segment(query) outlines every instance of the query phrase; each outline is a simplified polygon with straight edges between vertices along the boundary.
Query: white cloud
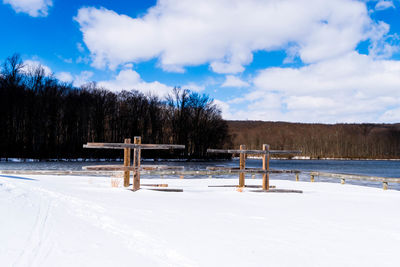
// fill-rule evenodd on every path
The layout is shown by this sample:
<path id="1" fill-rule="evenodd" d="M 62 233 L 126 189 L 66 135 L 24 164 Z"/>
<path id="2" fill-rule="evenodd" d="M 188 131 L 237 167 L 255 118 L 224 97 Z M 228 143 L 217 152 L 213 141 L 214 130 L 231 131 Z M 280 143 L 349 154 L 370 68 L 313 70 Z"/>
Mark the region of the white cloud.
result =
<path id="1" fill-rule="evenodd" d="M 276 120 L 310 122 L 398 122 L 397 110 L 400 109 L 400 61 L 375 59 L 371 56 L 361 55 L 354 51 L 342 57 L 315 63 L 299 68 L 268 68 L 260 72 L 253 81 L 254 87 L 243 99 L 241 105 L 247 104 L 247 108 L 243 110 L 233 110 L 235 99 L 230 104 L 229 113 L 223 116 L 229 119 L 243 119 Z"/>
<path id="2" fill-rule="evenodd" d="M 74 75 L 69 72 L 59 72 L 55 73 L 55 77 L 61 81 L 63 82 L 72 83 L 74 86 L 79 87 L 86 84 L 90 83 L 92 81 L 91 78 L 93 77 L 94 73 L 90 71 L 83 71 L 78 74 L 76 74 Z"/>
<path id="3" fill-rule="evenodd" d="M 49 76 L 52 75 L 52 70 L 47 66 L 36 60 L 25 60 L 23 63 L 24 67 L 23 67 L 22 71 L 26 73 L 30 73 L 39 67 L 43 68 L 45 76 Z"/>
<path id="4" fill-rule="evenodd" d="M 130 90 L 134 89 L 140 91 L 144 93 L 148 93 L 149 92 L 160 96 L 164 96 L 171 92 L 173 88 L 157 81 L 151 82 L 146 82 L 142 80 L 139 74 L 135 71 L 131 69 L 122 69 L 114 79 L 105 81 L 101 81 L 96 84 L 101 87 L 112 90 L 113 91 Z"/>
<path id="5" fill-rule="evenodd" d="M 395 8 L 393 1 L 381 0 L 375 5 L 375 10 L 384 10 L 390 8 Z"/>
<path id="6" fill-rule="evenodd" d="M 186 84 L 182 86 L 180 86 L 184 89 L 188 89 L 192 91 L 199 92 L 204 91 L 205 89 L 205 85 L 200 85 L 193 82 L 190 82 Z"/>
<path id="7" fill-rule="evenodd" d="M 14 10 L 18 13 L 22 12 L 28 14 L 33 17 L 46 17 L 48 14 L 48 9 L 53 5 L 52 0 L 3 0 L 4 5 L 5 4 L 10 4 Z"/>
<path id="8" fill-rule="evenodd" d="M 289 53 L 296 53 L 304 63 L 313 63 L 343 55 L 354 50 L 359 42 L 368 39 L 378 25 L 370 17 L 364 1 L 340 0 L 321 1 L 317 0 L 288 0 L 284 1 L 272 0 L 206 0 L 202 1 L 192 0 L 161 0 L 142 17 L 134 18 L 103 8 L 86 7 L 79 10 L 75 19 L 80 25 L 84 42 L 91 53 L 93 61 L 93 66 L 101 68 L 108 67 L 113 68 L 127 62 L 139 62 L 158 57 L 160 65 L 164 70 L 182 72 L 185 66 L 209 64 L 215 73 L 236 73 L 244 71 L 244 66 L 252 61 L 253 51 L 288 49 L 288 46 L 296 46 L 295 52 L 289 49 Z"/>
<path id="9" fill-rule="evenodd" d="M 248 83 L 235 76 L 231 75 L 227 75 L 225 80 L 221 87 L 248 87 L 249 85 Z"/>
<path id="10" fill-rule="evenodd" d="M 74 76 L 73 81 L 73 85 L 78 87 L 86 84 L 92 81 L 91 78 L 93 77 L 94 73 L 90 71 L 83 71 L 79 73 L 81 74 L 75 75 Z"/>
<path id="11" fill-rule="evenodd" d="M 57 79 L 63 82 L 64 82 L 68 83 L 73 82 L 74 78 L 71 73 L 67 72 L 58 72 L 60 73 L 56 73 L 55 76 Z"/>

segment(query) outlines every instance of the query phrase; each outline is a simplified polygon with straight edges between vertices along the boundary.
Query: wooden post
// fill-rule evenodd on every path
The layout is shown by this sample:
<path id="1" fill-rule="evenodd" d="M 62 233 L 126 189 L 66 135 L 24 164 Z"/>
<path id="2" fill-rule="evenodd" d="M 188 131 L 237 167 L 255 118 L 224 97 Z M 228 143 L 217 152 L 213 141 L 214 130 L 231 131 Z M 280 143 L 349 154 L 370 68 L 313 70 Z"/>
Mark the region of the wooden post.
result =
<path id="1" fill-rule="evenodd" d="M 263 154 L 262 161 L 262 168 L 265 172 L 265 170 L 269 171 L 269 161 L 270 157 L 268 152 L 267 154 Z M 269 190 L 269 173 L 263 173 L 263 177 L 262 188 L 264 190 Z M 269 151 L 269 145 L 265 144 L 264 143 L 262 149 L 265 151 Z"/>
<path id="2" fill-rule="evenodd" d="M 125 148 L 124 151 L 124 166 L 126 167 L 130 166 L 130 161 L 131 149 L 129 148 Z M 124 187 L 129 187 L 130 181 L 130 171 L 128 170 L 129 171 L 124 171 Z M 129 144 L 131 143 L 131 139 L 129 138 L 123 140 L 125 144 Z"/>
<path id="3" fill-rule="evenodd" d="M 341 184 L 345 184 L 345 179 L 343 177 L 341 180 Z"/>
<path id="4" fill-rule="evenodd" d="M 315 181 L 314 176 L 315 175 L 311 175 L 311 182 L 314 182 Z"/>
<path id="5" fill-rule="evenodd" d="M 139 171 L 140 166 L 141 154 L 141 150 L 140 148 L 136 148 L 135 150 L 134 148 L 134 165 L 135 169 L 133 179 L 133 190 L 135 191 L 140 189 L 140 169 Z M 134 139 L 134 144 L 141 144 L 141 137 L 135 136 Z"/>
<path id="6" fill-rule="evenodd" d="M 245 168 L 245 160 L 246 154 L 244 153 L 240 153 L 240 167 L 239 165 L 240 170 L 244 170 Z M 239 176 L 239 187 L 244 187 L 245 185 L 245 173 L 240 173 Z M 240 150 L 245 150 L 246 148 L 246 146 L 244 145 L 240 145 Z"/>
<path id="7" fill-rule="evenodd" d="M 383 182 L 383 190 L 387 190 L 388 188 L 388 182 Z"/>
<path id="8" fill-rule="evenodd" d="M 299 175 L 300 174 L 296 173 L 296 181 L 299 181 Z"/>

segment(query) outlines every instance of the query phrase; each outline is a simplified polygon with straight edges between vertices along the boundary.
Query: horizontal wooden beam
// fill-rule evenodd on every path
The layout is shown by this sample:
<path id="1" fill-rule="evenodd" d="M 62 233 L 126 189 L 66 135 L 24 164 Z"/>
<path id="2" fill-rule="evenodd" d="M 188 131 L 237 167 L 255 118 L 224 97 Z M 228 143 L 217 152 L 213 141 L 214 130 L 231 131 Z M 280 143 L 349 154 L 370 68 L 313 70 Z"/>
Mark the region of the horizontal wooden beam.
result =
<path id="1" fill-rule="evenodd" d="M 141 184 L 141 186 L 145 186 L 156 187 L 168 187 L 168 184 Z"/>
<path id="2" fill-rule="evenodd" d="M 217 188 L 222 187 L 239 187 L 239 185 L 210 185 L 207 187 L 213 187 Z M 262 188 L 262 185 L 246 185 L 243 187 L 248 188 Z M 270 188 L 274 188 L 277 186 L 271 185 L 270 184 Z"/>
<path id="3" fill-rule="evenodd" d="M 268 150 L 244 150 L 226 149 L 228 150 L 220 149 L 207 149 L 207 152 L 210 153 L 215 153 L 234 154 L 242 154 L 240 153 L 249 154 L 261 154 L 259 155 L 266 154 L 297 154 L 302 153 L 302 151 L 294 150 Z"/>
<path id="4" fill-rule="evenodd" d="M 267 193 L 303 193 L 303 191 L 301 190 L 282 189 L 272 189 L 268 190 L 250 190 L 250 192 Z"/>
<path id="5" fill-rule="evenodd" d="M 82 169 L 85 170 L 98 170 L 115 171 L 130 171 L 135 170 L 135 167 L 133 166 L 115 165 L 92 165 L 90 166 L 83 166 Z"/>
<path id="6" fill-rule="evenodd" d="M 205 169 L 213 171 L 222 170 L 223 170 L 235 173 L 239 172 L 258 173 L 300 173 L 300 171 L 296 170 L 278 170 L 272 169 L 268 170 L 264 170 L 261 168 L 249 168 L 241 170 L 239 169 L 241 168 L 231 167 L 208 167 Z"/>
<path id="7" fill-rule="evenodd" d="M 380 182 L 400 183 L 400 178 L 393 178 L 381 177 L 362 175 L 353 174 L 337 173 L 317 172 L 310 172 L 310 175 L 315 176 L 320 176 L 334 178 L 342 179 L 357 180 L 373 181 Z"/>
<path id="8" fill-rule="evenodd" d="M 134 149 L 138 148 L 146 150 L 150 150 L 155 149 L 153 150 L 166 149 L 184 149 L 185 147 L 184 145 L 164 144 L 135 144 L 115 143 L 103 143 L 91 142 L 84 145 L 83 144 L 83 148 L 107 149 L 122 149 L 129 148 Z"/>
<path id="9" fill-rule="evenodd" d="M 91 165 L 89 166 L 83 166 L 82 169 L 85 170 L 99 170 L 118 171 L 130 171 L 135 170 L 135 166 L 111 165 Z M 140 171 L 143 170 L 182 170 L 185 168 L 182 166 L 178 166 L 158 165 L 141 165 L 139 169 Z"/>

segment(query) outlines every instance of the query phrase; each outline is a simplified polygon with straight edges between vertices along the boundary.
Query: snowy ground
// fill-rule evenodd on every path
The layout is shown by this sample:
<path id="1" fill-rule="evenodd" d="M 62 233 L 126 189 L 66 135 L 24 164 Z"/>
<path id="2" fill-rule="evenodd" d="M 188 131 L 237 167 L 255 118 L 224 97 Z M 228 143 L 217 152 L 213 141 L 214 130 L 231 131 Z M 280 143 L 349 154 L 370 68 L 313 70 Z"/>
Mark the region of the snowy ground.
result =
<path id="1" fill-rule="evenodd" d="M 400 232 L 400 192 L 359 186 L 328 183 L 315 183 L 274 180 L 270 183 L 280 188 L 304 190 L 303 194 L 237 192 L 234 188 L 208 188 L 214 184 L 236 184 L 238 179 L 142 179 L 142 183 L 168 183 L 170 188 L 184 188 L 184 193 L 159 192 L 144 190 L 134 192 L 121 188 L 111 188 L 109 178 L 103 177 L 45 176 L 0 176 L 0 266 L 7 266 L 399 266 Z M 260 184 L 260 180 L 247 179 L 246 184 Z"/>

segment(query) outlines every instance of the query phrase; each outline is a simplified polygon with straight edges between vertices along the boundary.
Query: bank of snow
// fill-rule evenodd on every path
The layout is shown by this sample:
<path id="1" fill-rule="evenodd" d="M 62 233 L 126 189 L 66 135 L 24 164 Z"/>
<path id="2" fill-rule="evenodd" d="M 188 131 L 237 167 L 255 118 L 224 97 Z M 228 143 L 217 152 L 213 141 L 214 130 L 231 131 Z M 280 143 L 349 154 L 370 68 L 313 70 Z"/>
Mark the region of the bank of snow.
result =
<path id="1" fill-rule="evenodd" d="M 134 192 L 121 188 L 111 188 L 109 177 L 37 176 L 0 176 L 0 266 L 398 266 L 400 238 L 400 192 L 359 186 L 328 183 L 315 183 L 274 180 L 270 183 L 280 188 L 304 190 L 304 194 L 291 194 L 238 192 L 233 188 L 209 188 L 208 185 L 237 183 L 237 179 L 142 179 L 142 183 L 168 183 L 169 187 L 185 189 L 183 193 L 170 193 L 145 190 Z M 260 180 L 247 179 L 247 184 L 260 184 Z"/>

